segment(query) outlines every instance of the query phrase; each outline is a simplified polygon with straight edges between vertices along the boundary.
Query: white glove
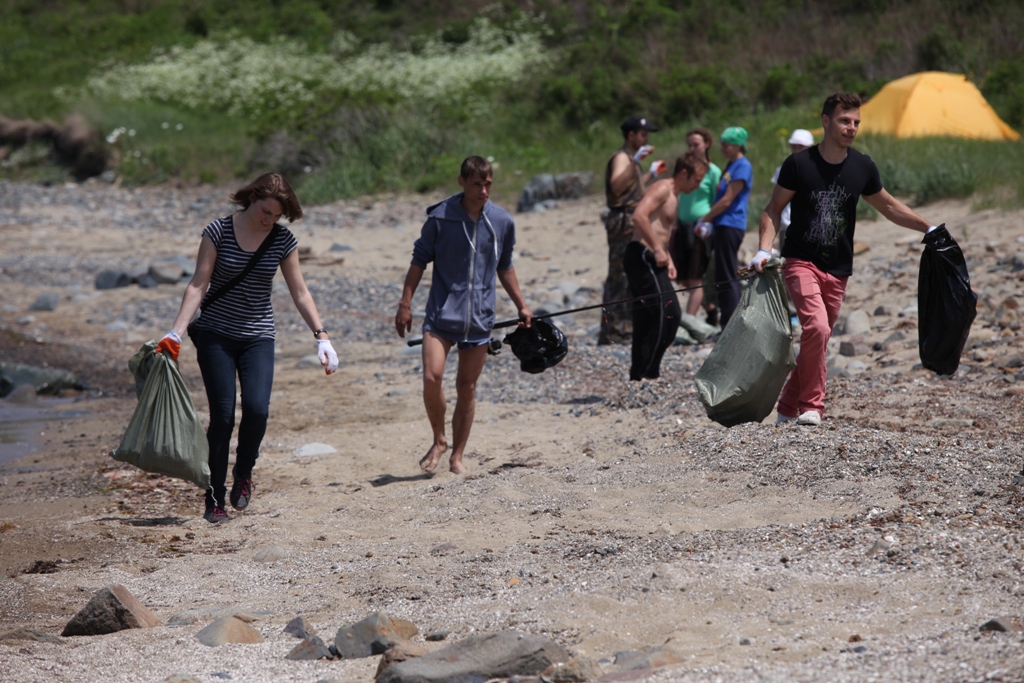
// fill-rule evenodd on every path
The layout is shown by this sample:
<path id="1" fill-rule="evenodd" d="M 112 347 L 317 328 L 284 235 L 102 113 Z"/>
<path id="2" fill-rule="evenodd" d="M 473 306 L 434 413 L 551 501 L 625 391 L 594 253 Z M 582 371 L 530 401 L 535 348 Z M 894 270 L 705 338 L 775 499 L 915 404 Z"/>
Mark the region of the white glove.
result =
<path id="1" fill-rule="evenodd" d="M 710 223 L 702 221 L 698 221 L 694 229 L 696 235 L 702 239 L 707 239 L 713 231 L 713 225 Z"/>
<path id="2" fill-rule="evenodd" d="M 752 269 L 759 273 L 763 273 L 765 263 L 772 258 L 772 254 L 768 251 L 760 248 L 753 258 L 749 263 L 747 267 L 748 269 Z"/>
<path id="3" fill-rule="evenodd" d="M 330 340 L 317 340 L 317 354 L 320 362 L 325 368 L 325 373 L 329 375 L 335 372 L 338 368 L 338 358 Z"/>
<path id="4" fill-rule="evenodd" d="M 642 145 L 634 155 L 633 159 L 638 163 L 642 162 L 642 160 L 651 154 L 655 150 L 654 145 Z"/>
<path id="5" fill-rule="evenodd" d="M 667 169 L 667 162 L 663 160 L 652 161 L 650 166 L 649 173 L 654 177 L 660 174 L 665 172 Z"/>

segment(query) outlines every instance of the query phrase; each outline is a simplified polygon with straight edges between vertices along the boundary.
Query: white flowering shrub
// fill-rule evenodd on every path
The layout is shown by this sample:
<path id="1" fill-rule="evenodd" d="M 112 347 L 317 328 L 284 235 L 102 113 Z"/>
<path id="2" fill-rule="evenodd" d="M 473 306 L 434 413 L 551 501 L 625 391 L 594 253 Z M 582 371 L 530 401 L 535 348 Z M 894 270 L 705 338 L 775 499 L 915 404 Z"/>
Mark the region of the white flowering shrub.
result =
<path id="1" fill-rule="evenodd" d="M 337 63 L 330 56 L 309 54 L 302 43 L 281 38 L 260 44 L 244 36 L 219 40 L 204 40 L 191 47 L 176 47 L 144 64 L 114 66 L 87 79 L 86 89 L 99 98 L 176 103 L 195 109 L 208 108 L 225 111 L 234 116 L 257 116 L 269 108 L 294 106 L 312 100 L 322 83 L 322 76 L 337 68 Z"/>
<path id="2" fill-rule="evenodd" d="M 417 51 L 396 51 L 384 45 L 371 46 L 361 53 L 349 57 L 310 53 L 303 43 L 283 38 L 264 43 L 241 37 L 203 40 L 190 47 L 176 47 L 143 64 L 115 65 L 89 77 L 84 88 L 97 98 L 174 103 L 196 109 L 210 108 L 238 116 L 257 117 L 271 109 L 290 108 L 313 100 L 324 89 L 384 94 L 403 100 L 485 108 L 489 89 L 517 82 L 551 61 L 538 36 L 525 22 L 511 29 L 501 29 L 485 19 L 478 19 L 471 28 L 468 42 L 454 46 L 432 37 Z M 356 46 L 353 35 L 340 34 L 333 54 L 345 55 Z"/>

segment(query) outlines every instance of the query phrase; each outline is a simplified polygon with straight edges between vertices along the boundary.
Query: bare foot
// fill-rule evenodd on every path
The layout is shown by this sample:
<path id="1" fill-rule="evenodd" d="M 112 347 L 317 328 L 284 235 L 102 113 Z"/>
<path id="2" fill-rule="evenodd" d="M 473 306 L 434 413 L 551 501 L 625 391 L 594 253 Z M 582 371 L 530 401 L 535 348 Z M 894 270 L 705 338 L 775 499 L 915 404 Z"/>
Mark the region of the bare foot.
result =
<path id="1" fill-rule="evenodd" d="M 455 474 L 460 474 L 464 473 L 468 470 L 464 465 L 461 456 L 458 458 L 452 457 L 450 460 L 450 471 Z"/>
<path id="2" fill-rule="evenodd" d="M 419 463 L 420 468 L 427 473 L 432 472 L 437 466 L 443 453 L 448 449 L 447 443 L 435 443 L 421 459 Z"/>

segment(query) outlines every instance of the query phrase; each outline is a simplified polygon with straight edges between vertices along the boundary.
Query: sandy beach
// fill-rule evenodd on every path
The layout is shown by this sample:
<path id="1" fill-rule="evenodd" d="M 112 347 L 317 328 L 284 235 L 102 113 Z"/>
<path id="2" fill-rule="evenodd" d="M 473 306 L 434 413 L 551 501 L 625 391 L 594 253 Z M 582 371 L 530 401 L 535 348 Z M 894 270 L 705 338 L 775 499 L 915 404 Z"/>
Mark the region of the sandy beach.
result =
<path id="1" fill-rule="evenodd" d="M 607 680 L 748 681 L 1024 681 L 1024 631 L 981 632 L 991 618 L 1024 617 L 1024 483 L 1022 465 L 1024 370 L 1020 304 L 1024 302 L 1024 211 L 973 210 L 969 201 L 946 201 L 917 209 L 934 222 L 945 222 L 967 257 L 980 308 L 959 369 L 943 378 L 919 365 L 916 303 L 920 235 L 880 220 L 857 223 L 858 254 L 842 314 L 866 310 L 872 329 L 859 337 L 833 336 L 825 420 L 819 428 L 754 423 L 726 429 L 707 419 L 692 381 L 711 345 L 672 346 L 657 381 L 628 382 L 629 347 L 595 345 L 599 310 L 564 317 L 571 352 L 561 365 L 536 376 L 523 373 L 509 350 L 489 359 L 481 380 L 465 475 L 421 473 L 417 465 L 431 438 L 420 395 L 420 357 L 395 335 L 392 319 L 424 209 L 443 195 L 378 197 L 311 208 L 292 228 L 304 249 L 303 271 L 342 362 L 329 378 L 315 361 L 315 346 L 280 280 L 275 285 L 277 349 L 269 428 L 254 475 L 255 495 L 249 508 L 216 527 L 202 520 L 202 493 L 190 484 L 144 473 L 109 458 L 137 404 L 126 360 L 147 340 L 162 337 L 177 310 L 185 284 L 95 290 L 100 270 L 144 271 L 153 261 L 178 255 L 194 258 L 203 225 L 230 211 L 227 188 L 162 186 L 131 190 L 94 183 L 47 187 L 0 183 L 0 360 L 70 369 L 84 388 L 39 401 L 55 418 L 39 428 L 37 451 L 0 464 L 0 636 L 25 627 L 54 636 L 104 586 L 121 583 L 160 618 L 162 626 L 51 641 L 0 637 L 0 682 L 162 681 L 176 674 L 202 681 L 370 681 L 380 658 L 306 661 L 285 660 L 296 639 L 281 630 L 302 615 L 327 642 L 342 627 L 379 611 L 449 635 L 430 650 L 475 633 L 516 630 L 548 637 L 597 663 Z M 517 214 L 516 272 L 530 306 L 597 304 L 607 268 L 607 249 L 596 194 L 540 213 Z M 219 615 L 248 613 L 266 642 L 206 647 L 194 635 Z M 672 662 L 628 677 L 614 662 L 616 652 L 670 648 Z M 192 344 L 185 342 L 178 362 L 202 417 L 207 407 Z M 27 310 L 46 292 L 60 297 L 55 311 Z M 335 452 L 306 456 L 295 452 L 307 444 L 328 444 Z M 511 303 L 500 297 L 498 319 L 515 317 Z M 274 562 L 255 559 L 271 546 L 282 550 Z M 446 389 L 454 401 L 454 362 L 449 362 Z M 856 342 L 857 356 L 840 355 L 842 342 Z M 752 255 L 757 235 L 748 234 L 743 249 Z M 423 285 L 412 308 L 422 313 Z"/>

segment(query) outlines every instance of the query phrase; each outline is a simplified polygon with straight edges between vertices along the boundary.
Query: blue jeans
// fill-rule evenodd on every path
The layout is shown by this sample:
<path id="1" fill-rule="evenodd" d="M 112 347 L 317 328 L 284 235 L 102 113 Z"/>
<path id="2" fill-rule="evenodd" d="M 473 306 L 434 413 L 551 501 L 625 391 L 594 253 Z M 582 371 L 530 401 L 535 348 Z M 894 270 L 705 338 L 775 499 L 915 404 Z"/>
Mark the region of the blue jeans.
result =
<path id="1" fill-rule="evenodd" d="M 223 508 L 225 500 L 227 466 L 235 413 L 236 373 L 241 386 L 241 421 L 239 427 L 236 463 L 232 473 L 236 479 L 250 478 L 267 426 L 274 368 L 274 340 L 269 338 L 235 339 L 207 330 L 198 330 L 195 339 L 198 361 L 205 386 L 210 409 L 210 425 L 207 432 L 211 478 L 211 490 L 207 492 Z"/>

